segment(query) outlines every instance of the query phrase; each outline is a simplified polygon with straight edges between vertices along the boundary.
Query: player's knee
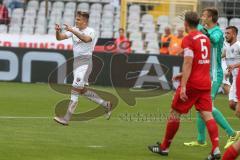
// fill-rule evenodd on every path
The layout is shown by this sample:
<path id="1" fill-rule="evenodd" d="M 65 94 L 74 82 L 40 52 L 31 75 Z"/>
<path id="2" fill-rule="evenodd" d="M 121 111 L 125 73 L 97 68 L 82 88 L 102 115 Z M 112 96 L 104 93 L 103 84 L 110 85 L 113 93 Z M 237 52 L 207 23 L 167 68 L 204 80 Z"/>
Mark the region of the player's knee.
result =
<path id="1" fill-rule="evenodd" d="M 181 115 L 180 113 L 173 109 L 172 109 L 170 113 L 170 115 L 169 119 L 175 121 L 173 120 L 178 121 L 180 119 Z"/>
<path id="2" fill-rule="evenodd" d="M 71 95 L 71 101 L 75 103 L 76 102 L 78 102 L 79 95 L 80 94 L 76 92 L 72 92 Z"/>
<path id="3" fill-rule="evenodd" d="M 233 101 L 229 101 L 229 105 L 230 109 L 234 110 L 235 112 L 236 107 L 236 103 Z"/>
<path id="4" fill-rule="evenodd" d="M 213 117 L 212 112 L 206 111 L 202 111 L 200 112 L 201 116 L 205 122 L 211 119 L 213 119 Z"/>
<path id="5" fill-rule="evenodd" d="M 73 91 L 80 93 L 78 94 L 83 94 L 87 91 L 86 90 L 84 82 L 77 79 L 73 82 L 72 87 L 73 87 L 72 90 L 75 90 Z"/>

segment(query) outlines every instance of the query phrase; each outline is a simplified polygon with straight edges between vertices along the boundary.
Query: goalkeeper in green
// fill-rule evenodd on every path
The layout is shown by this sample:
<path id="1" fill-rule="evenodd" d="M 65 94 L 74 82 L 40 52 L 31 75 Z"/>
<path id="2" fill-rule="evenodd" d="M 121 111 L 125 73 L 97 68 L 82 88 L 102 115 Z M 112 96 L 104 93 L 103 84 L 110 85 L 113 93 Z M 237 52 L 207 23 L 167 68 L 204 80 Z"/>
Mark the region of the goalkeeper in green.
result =
<path id="1" fill-rule="evenodd" d="M 211 95 L 213 103 L 213 114 L 214 118 L 219 125 L 220 126 L 224 129 L 229 137 L 227 143 L 224 148 L 226 148 L 232 144 L 237 140 L 238 140 L 240 136 L 240 132 L 236 132 L 235 129 L 234 131 L 228 122 L 224 117 L 222 113 L 218 110 L 216 106 L 214 106 L 214 101 L 218 92 L 219 89 L 222 83 L 223 77 L 223 72 L 221 64 L 221 57 L 224 39 L 223 34 L 217 23 L 218 17 L 218 13 L 217 9 L 213 8 L 208 8 L 203 10 L 202 17 L 202 25 L 199 25 L 198 29 L 203 32 L 203 33 L 209 37 L 211 44 L 211 67 L 210 71 L 212 83 Z M 200 115 L 201 114 L 197 112 L 197 126 L 198 132 L 197 141 L 187 142 L 189 143 L 184 143 L 184 145 L 189 146 L 205 146 L 207 145 L 206 140 L 206 127 L 204 122 Z"/>

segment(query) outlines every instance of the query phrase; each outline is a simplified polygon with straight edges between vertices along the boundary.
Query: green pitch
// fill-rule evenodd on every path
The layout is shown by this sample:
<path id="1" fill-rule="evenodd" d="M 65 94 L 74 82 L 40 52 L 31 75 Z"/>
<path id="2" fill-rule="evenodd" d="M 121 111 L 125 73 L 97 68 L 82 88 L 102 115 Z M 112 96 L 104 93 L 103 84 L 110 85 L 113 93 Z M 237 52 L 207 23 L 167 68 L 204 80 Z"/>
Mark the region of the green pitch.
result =
<path id="1" fill-rule="evenodd" d="M 137 103 L 135 107 L 130 107 L 120 99 L 117 107 L 114 111 L 111 119 L 108 121 L 102 117 L 92 120 L 84 122 L 76 121 L 70 122 L 70 126 L 65 127 L 56 123 L 51 119 L 54 115 L 55 104 L 70 96 L 55 92 L 46 84 L 30 84 L 10 83 L 0 82 L 0 160 L 157 160 L 161 159 L 172 160 L 201 160 L 207 156 L 210 150 L 210 145 L 205 148 L 190 148 L 183 146 L 183 142 L 192 140 L 196 137 L 195 112 L 194 110 L 183 119 L 178 133 L 170 149 L 170 153 L 168 157 L 161 157 L 148 151 L 147 146 L 161 139 L 164 133 L 165 125 L 165 116 L 168 112 L 172 96 L 172 92 L 157 97 L 141 99 L 137 99 Z M 228 101 L 226 96 L 219 95 L 216 100 L 216 104 L 228 119 L 235 129 L 239 129 L 239 121 L 228 107 Z M 77 111 L 82 112 L 91 109 L 87 106 L 93 106 L 93 103 L 80 97 Z M 220 140 L 222 153 L 227 138 L 223 130 L 220 128 Z M 112 88 L 100 87 L 95 87 L 98 89 L 116 94 Z M 150 115 L 156 115 L 155 119 Z"/>

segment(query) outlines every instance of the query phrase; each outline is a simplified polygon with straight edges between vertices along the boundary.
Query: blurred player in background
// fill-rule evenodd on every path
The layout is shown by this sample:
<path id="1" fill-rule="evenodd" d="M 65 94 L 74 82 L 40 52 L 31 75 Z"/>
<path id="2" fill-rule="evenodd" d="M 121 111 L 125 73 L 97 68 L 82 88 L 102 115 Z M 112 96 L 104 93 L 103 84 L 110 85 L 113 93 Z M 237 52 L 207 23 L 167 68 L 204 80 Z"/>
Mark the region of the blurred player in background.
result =
<path id="1" fill-rule="evenodd" d="M 180 118 L 182 114 L 186 114 L 192 108 L 193 104 L 199 112 L 206 124 L 210 137 L 212 144 L 212 149 L 208 159 L 213 160 L 221 158 L 219 147 L 218 130 L 217 125 L 212 115 L 211 85 L 210 70 L 210 42 L 208 37 L 197 30 L 197 26 L 199 23 L 199 18 L 196 12 L 187 12 L 185 15 L 185 21 L 184 23 L 186 32 L 189 34 L 183 38 L 182 47 L 184 51 L 184 60 L 182 69 L 182 73 L 175 77 L 174 79 L 178 79 L 181 78 L 181 84 L 177 89 L 172 102 L 172 107 L 169 118 L 167 124 L 165 135 L 162 143 L 158 143 L 154 145 L 148 146 L 149 150 L 153 152 L 164 156 L 168 155 L 170 145 L 174 137 L 178 130 L 180 123 Z"/>
<path id="2" fill-rule="evenodd" d="M 224 94 L 229 95 L 229 91 L 231 86 L 230 79 L 230 75 L 228 71 L 227 70 L 226 56 L 225 49 L 228 44 L 226 43 L 228 42 L 224 42 L 223 52 L 222 57 L 222 61 L 223 77 L 222 86 L 223 92 Z"/>
<path id="3" fill-rule="evenodd" d="M 240 63 L 240 43 L 237 39 L 238 31 L 237 27 L 233 26 L 226 27 L 225 38 L 228 43 L 224 49 L 225 56 L 226 58 L 226 62 L 227 66 L 232 65 L 239 63 Z M 235 110 L 236 108 L 237 101 L 236 90 L 236 80 L 238 72 L 238 68 L 235 68 L 231 73 L 233 78 L 232 79 L 232 83 L 229 94 L 229 105 L 232 110 Z"/>
<path id="4" fill-rule="evenodd" d="M 72 85 L 71 98 L 66 115 L 63 117 L 55 117 L 54 120 L 60 124 L 67 125 L 73 113 L 76 108 L 78 101 L 79 95 L 85 96 L 92 101 L 104 107 L 106 111 L 107 115 L 107 119 L 109 119 L 111 114 L 111 103 L 102 99 L 94 92 L 86 88 L 85 85 L 87 82 L 89 74 L 89 67 L 92 67 L 92 53 L 94 49 L 95 45 L 97 41 L 97 38 L 93 29 L 88 27 L 89 13 L 85 12 L 78 11 L 76 18 L 76 27 L 72 27 L 65 24 L 65 28 L 66 32 L 62 34 L 60 26 L 57 23 L 55 27 L 56 31 L 56 40 L 62 40 L 72 38 L 73 44 L 74 66 L 74 79 Z"/>
<path id="5" fill-rule="evenodd" d="M 221 64 L 221 58 L 224 39 L 223 34 L 217 23 L 218 19 L 218 13 L 217 9 L 213 8 L 208 8 L 203 10 L 202 17 L 201 16 L 202 24 L 204 26 L 199 26 L 198 29 L 207 36 L 209 37 L 211 44 L 211 70 L 210 68 L 212 85 L 211 92 L 212 101 L 213 105 L 214 105 L 214 101 L 221 85 L 222 84 L 223 76 L 223 72 Z M 235 131 L 230 125 L 221 112 L 214 106 L 213 106 L 213 114 L 214 118 L 219 125 L 226 131 L 229 138 L 225 146 L 225 148 L 236 141 L 240 136 L 240 133 Z M 206 131 L 205 133 L 206 126 L 199 112 L 197 112 L 197 124 L 198 134 L 197 141 L 187 142 L 189 143 L 184 143 L 184 145 L 189 146 L 205 146 L 207 145 L 206 140 Z"/>
<path id="6" fill-rule="evenodd" d="M 236 76 L 236 92 L 238 100 L 236 107 L 236 113 L 235 113 L 238 118 L 240 118 L 240 71 L 239 66 L 240 68 L 240 63 L 236 64 L 230 65 L 229 66 L 228 68 L 229 72 L 235 71 L 233 70 L 238 69 L 238 76 Z M 240 153 L 240 140 L 238 140 L 238 141 L 229 147 L 225 152 L 223 156 L 223 159 L 221 160 L 235 160 L 238 156 Z"/>

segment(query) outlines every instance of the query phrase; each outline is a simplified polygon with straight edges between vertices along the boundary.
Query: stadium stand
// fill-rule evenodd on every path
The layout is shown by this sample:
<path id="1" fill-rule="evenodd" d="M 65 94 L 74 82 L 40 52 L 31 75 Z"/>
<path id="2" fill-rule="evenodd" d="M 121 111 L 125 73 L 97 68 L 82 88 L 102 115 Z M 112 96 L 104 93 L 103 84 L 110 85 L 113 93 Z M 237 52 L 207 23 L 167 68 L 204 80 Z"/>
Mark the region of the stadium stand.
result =
<path id="1" fill-rule="evenodd" d="M 43 35 L 45 34 L 54 35 L 55 33 L 54 27 L 55 23 L 74 25 L 76 9 L 77 10 L 85 11 L 90 13 L 89 26 L 94 28 L 97 34 L 101 38 L 117 38 L 119 29 L 121 24 L 120 21 L 120 8 L 116 8 L 110 4 L 111 0 L 92 0 L 64 1 L 48 1 L 48 20 L 45 19 L 45 1 L 30 0 L 26 5 L 25 9 L 19 8 L 14 9 L 11 14 L 11 21 L 9 25 L 0 25 L 0 33 L 19 34 L 32 34 Z M 134 4 L 134 3 L 128 6 L 126 28 L 127 36 L 132 43 L 133 50 L 136 54 L 137 45 L 141 47 L 137 50 L 143 53 L 155 53 L 159 47 L 157 44 L 160 44 L 160 39 L 165 27 L 170 25 L 173 29 L 173 33 L 175 33 L 174 29 L 182 23 L 182 20 L 177 17 L 174 19 L 168 14 L 160 12 L 156 14 L 160 9 L 164 9 L 165 5 L 155 7 L 159 10 L 153 11 L 153 9 L 147 10 L 140 4 Z M 240 18 L 233 18 L 229 20 L 225 16 L 219 18 L 219 24 L 223 32 L 227 25 L 236 25 L 240 30 Z"/>

